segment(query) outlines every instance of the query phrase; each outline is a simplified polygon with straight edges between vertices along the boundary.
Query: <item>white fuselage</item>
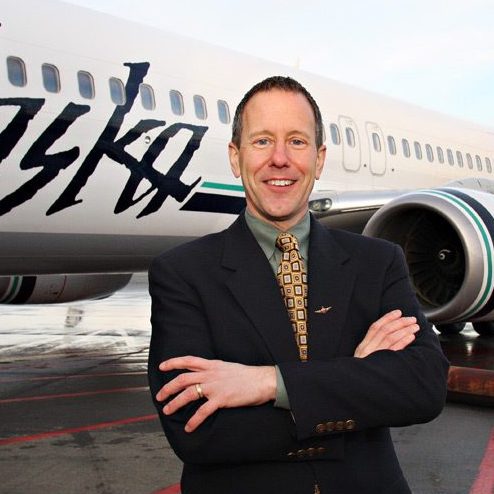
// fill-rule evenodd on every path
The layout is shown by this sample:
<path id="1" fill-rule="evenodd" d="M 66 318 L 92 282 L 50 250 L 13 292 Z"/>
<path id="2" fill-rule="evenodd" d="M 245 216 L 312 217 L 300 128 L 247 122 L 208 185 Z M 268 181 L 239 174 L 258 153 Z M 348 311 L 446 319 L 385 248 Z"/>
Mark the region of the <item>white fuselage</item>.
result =
<path id="1" fill-rule="evenodd" d="M 2 1 L 0 39 L 0 192 L 0 275 L 37 272 L 28 259 L 46 257 L 38 272 L 83 272 L 126 271 L 125 262 L 115 264 L 115 259 L 143 258 L 142 262 L 128 263 L 128 270 L 144 269 L 151 255 L 172 244 L 224 228 L 231 223 L 242 204 L 242 184 L 231 175 L 227 154 L 233 113 L 244 92 L 262 78 L 275 74 L 292 75 L 307 87 L 319 104 L 323 115 L 328 149 L 326 167 L 314 192 L 368 191 L 369 199 L 375 191 L 424 188 L 470 177 L 491 178 L 494 164 L 494 134 L 487 129 L 313 75 L 184 38 L 63 3 L 25 1 L 21 11 L 16 1 Z M 119 79 L 126 88 L 127 103 L 119 106 L 111 98 L 109 80 Z M 77 77 L 81 71 L 94 82 L 94 97 L 83 97 Z M 42 66 L 59 74 L 59 91 L 47 91 Z M 7 62 L 25 68 L 26 84 L 12 83 Z M 183 100 L 183 114 L 173 113 L 169 91 L 179 92 Z M 201 96 L 206 105 L 207 117 L 198 118 L 193 97 Z M 227 103 L 230 116 L 225 122 L 219 120 L 218 101 Z M 140 97 L 151 88 L 155 102 L 146 110 Z M 57 246 L 67 245 L 69 254 L 49 245 L 53 233 Z M 85 261 L 78 264 L 77 247 L 79 240 Z M 24 238 L 19 262 L 15 244 Z M 410 157 L 404 155 L 403 138 L 409 143 Z M 389 137 L 394 138 L 396 153 L 390 148 Z M 448 148 L 452 152 L 453 164 L 448 163 Z M 442 150 L 444 162 L 439 162 L 438 147 Z M 340 142 L 332 140 L 337 127 Z M 73 259 L 69 262 L 59 262 L 64 256 Z M 98 261 L 91 266 L 91 256 Z"/>

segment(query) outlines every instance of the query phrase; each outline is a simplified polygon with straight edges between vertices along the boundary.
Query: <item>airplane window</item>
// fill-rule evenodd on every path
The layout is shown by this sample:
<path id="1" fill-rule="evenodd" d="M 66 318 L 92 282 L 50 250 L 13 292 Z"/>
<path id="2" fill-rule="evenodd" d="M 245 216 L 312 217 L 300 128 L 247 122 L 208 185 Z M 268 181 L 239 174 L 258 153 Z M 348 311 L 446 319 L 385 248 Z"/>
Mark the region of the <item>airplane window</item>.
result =
<path id="1" fill-rule="evenodd" d="M 417 159 L 422 159 L 422 151 L 421 146 L 419 142 L 415 141 L 414 144 L 415 154 Z"/>
<path id="2" fill-rule="evenodd" d="M 7 70 L 9 82 L 13 85 L 19 87 L 24 87 L 27 83 L 27 78 L 25 64 L 20 58 L 9 56 L 7 59 Z"/>
<path id="3" fill-rule="evenodd" d="M 60 81 L 59 72 L 57 68 L 53 65 L 49 64 L 42 64 L 42 76 L 44 88 L 49 92 L 54 93 L 58 93 L 60 90 Z"/>
<path id="4" fill-rule="evenodd" d="M 230 114 L 229 107 L 227 102 L 223 100 L 217 100 L 218 115 L 221 123 L 228 124 L 230 123 Z"/>
<path id="5" fill-rule="evenodd" d="M 144 109 L 149 110 L 155 110 L 155 101 L 154 92 L 151 86 L 144 84 L 140 84 L 139 89 L 140 94 L 141 98 L 141 102 Z"/>
<path id="6" fill-rule="evenodd" d="M 391 155 L 396 155 L 396 145 L 395 140 L 393 136 L 387 136 L 388 148 Z"/>
<path id="7" fill-rule="evenodd" d="M 199 95 L 194 95 L 193 99 L 195 112 L 197 118 L 203 120 L 207 118 L 207 114 L 206 103 L 203 97 Z"/>
<path id="8" fill-rule="evenodd" d="M 482 171 L 482 163 L 481 159 L 477 154 L 475 157 L 478 171 Z"/>
<path id="9" fill-rule="evenodd" d="M 441 164 L 444 163 L 444 156 L 443 151 L 441 147 L 437 146 L 436 148 L 438 159 Z"/>
<path id="10" fill-rule="evenodd" d="M 409 158 L 411 154 L 410 151 L 410 147 L 407 139 L 402 139 L 402 145 L 403 153 L 405 157 Z"/>
<path id="11" fill-rule="evenodd" d="M 373 146 L 376 152 L 381 152 L 381 143 L 379 135 L 376 133 L 372 133 Z"/>
<path id="12" fill-rule="evenodd" d="M 331 124 L 330 125 L 330 132 L 332 141 L 334 145 L 340 145 L 341 141 L 341 139 L 339 129 L 337 124 L 333 123 Z"/>
<path id="13" fill-rule="evenodd" d="M 112 102 L 118 105 L 124 105 L 126 101 L 125 92 L 123 82 L 119 79 L 112 76 L 109 80 L 110 94 Z"/>
<path id="14" fill-rule="evenodd" d="M 452 153 L 451 149 L 447 149 L 447 153 L 448 163 L 453 166 L 454 164 L 454 160 L 453 151 Z"/>
<path id="15" fill-rule="evenodd" d="M 460 151 L 456 151 L 457 160 L 459 167 L 463 168 L 464 164 L 463 159 L 463 157 Z"/>
<path id="16" fill-rule="evenodd" d="M 175 90 L 170 90 L 169 94 L 171 107 L 172 111 L 175 115 L 183 115 L 184 113 L 184 106 L 182 94 L 179 91 Z"/>
<path id="17" fill-rule="evenodd" d="M 77 75 L 80 95 L 84 98 L 89 99 L 93 99 L 95 95 L 95 91 L 94 82 L 92 75 L 88 72 L 84 71 L 78 71 Z"/>
<path id="18" fill-rule="evenodd" d="M 474 168 L 473 167 L 473 161 L 471 156 L 468 152 L 466 155 L 468 167 L 470 169 Z"/>
<path id="19" fill-rule="evenodd" d="M 486 163 L 486 166 L 488 173 L 492 173 L 492 167 L 490 159 L 487 156 L 485 159 Z"/>
<path id="20" fill-rule="evenodd" d="M 356 144 L 355 137 L 355 135 L 353 131 L 350 127 L 346 127 L 345 132 L 348 145 L 353 148 Z"/>
<path id="21" fill-rule="evenodd" d="M 433 162 L 434 160 L 434 156 L 432 147 L 430 144 L 426 144 L 426 146 L 425 146 L 427 158 L 429 162 Z"/>

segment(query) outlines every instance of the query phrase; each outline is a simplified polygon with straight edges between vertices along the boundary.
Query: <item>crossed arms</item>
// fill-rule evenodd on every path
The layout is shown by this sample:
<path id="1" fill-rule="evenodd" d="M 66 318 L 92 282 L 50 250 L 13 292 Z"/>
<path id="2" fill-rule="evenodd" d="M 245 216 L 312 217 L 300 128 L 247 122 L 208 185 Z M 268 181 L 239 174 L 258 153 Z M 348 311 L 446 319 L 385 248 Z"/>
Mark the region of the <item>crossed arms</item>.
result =
<path id="1" fill-rule="evenodd" d="M 291 412 L 273 406 L 276 390 L 276 372 L 268 351 L 258 344 L 258 334 L 251 329 L 248 319 L 233 312 L 225 325 L 217 300 L 228 298 L 222 284 L 211 274 L 200 286 L 196 285 L 188 266 L 176 259 L 162 258 L 155 262 L 150 272 L 150 288 L 153 301 L 153 333 L 150 351 L 149 372 L 150 386 L 164 429 L 173 448 L 184 461 L 199 463 L 212 462 L 282 460 L 285 451 L 316 435 L 313 428 L 319 421 L 355 419 L 356 431 L 373 427 L 398 426 L 430 420 L 441 411 L 445 398 L 447 365 L 431 328 L 421 314 L 410 287 L 403 258 L 396 254 L 390 265 L 380 305 L 386 314 L 379 318 L 365 331 L 353 354 L 320 361 L 278 363 L 290 398 Z M 199 399 L 195 384 L 200 384 L 205 399 Z"/>
<path id="2" fill-rule="evenodd" d="M 162 387 L 156 395 L 156 401 L 164 402 L 173 397 L 163 408 L 164 415 L 171 415 L 188 404 L 201 398 L 194 384 L 199 384 L 206 400 L 188 421 L 184 428 L 186 432 L 193 432 L 211 415 L 221 408 L 233 408 L 260 405 L 275 399 L 276 393 L 276 374 L 274 366 L 252 366 L 192 356 L 184 356 L 166 360 L 159 365 L 160 371 L 167 372 L 178 370 L 190 371 L 178 375 Z M 404 317 L 400 310 L 394 310 L 384 315 L 371 325 L 365 337 L 355 350 L 354 358 L 363 358 L 379 350 L 402 350 L 415 340 L 415 334 L 419 329 L 415 317 Z"/>

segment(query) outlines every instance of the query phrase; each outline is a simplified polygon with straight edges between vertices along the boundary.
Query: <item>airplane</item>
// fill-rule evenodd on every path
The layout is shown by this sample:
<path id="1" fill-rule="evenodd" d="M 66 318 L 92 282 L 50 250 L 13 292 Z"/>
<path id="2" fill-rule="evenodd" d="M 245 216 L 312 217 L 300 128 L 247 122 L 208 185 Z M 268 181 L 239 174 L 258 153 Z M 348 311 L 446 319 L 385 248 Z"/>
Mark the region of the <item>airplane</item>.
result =
<path id="1" fill-rule="evenodd" d="M 243 187 L 230 172 L 227 153 L 233 111 L 246 89 L 267 76 L 279 74 L 295 77 L 311 92 L 322 109 L 328 150 L 325 169 L 312 194 L 309 208 L 325 225 L 387 239 L 403 246 L 413 286 L 427 316 L 442 333 L 459 333 L 468 321 L 480 335 L 494 335 L 493 235 L 494 231 L 494 130 L 298 70 L 55 0 L 23 0 L 22 5 L 12 0 L 2 0 L 0 19 L 0 304 L 56 303 L 108 296 L 127 284 L 132 274 L 146 271 L 153 256 L 187 240 L 226 228 L 246 205 Z"/>

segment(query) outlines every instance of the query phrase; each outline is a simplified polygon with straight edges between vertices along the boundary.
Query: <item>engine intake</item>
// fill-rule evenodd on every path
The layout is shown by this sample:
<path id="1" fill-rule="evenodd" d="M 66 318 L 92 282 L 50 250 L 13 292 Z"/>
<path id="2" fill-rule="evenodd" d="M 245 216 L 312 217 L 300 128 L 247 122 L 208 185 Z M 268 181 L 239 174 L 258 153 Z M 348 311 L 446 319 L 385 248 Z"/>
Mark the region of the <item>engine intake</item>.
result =
<path id="1" fill-rule="evenodd" d="M 489 320 L 494 319 L 493 273 L 494 196 L 486 192 L 457 188 L 445 188 L 419 191 L 403 195 L 384 206 L 373 216 L 364 229 L 364 234 L 389 240 L 400 245 L 404 251 L 414 289 L 427 317 L 434 323 Z"/>

